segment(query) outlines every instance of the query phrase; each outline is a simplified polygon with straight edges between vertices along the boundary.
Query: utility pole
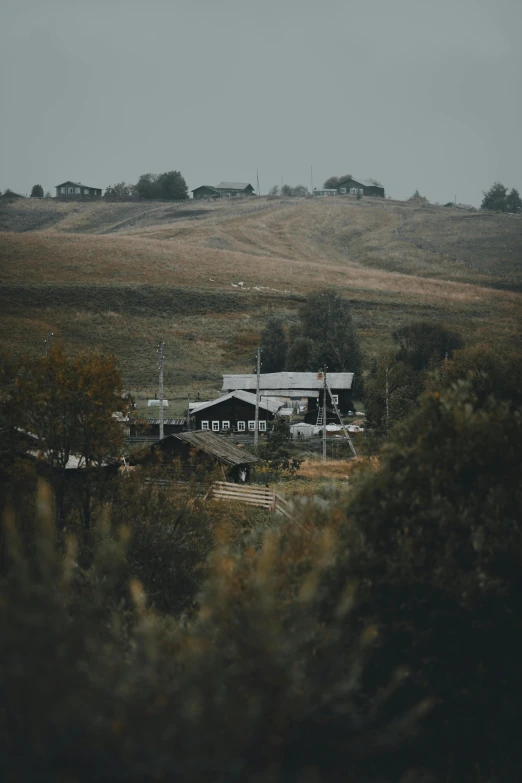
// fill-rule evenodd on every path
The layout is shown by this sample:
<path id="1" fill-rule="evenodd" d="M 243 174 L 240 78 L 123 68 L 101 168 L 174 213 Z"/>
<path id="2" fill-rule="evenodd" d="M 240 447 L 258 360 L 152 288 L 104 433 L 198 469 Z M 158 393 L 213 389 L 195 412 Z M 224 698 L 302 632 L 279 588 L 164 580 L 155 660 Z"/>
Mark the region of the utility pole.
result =
<path id="1" fill-rule="evenodd" d="M 262 195 L 260 193 L 259 177 L 259 173 L 257 168 L 257 186 L 258 196 Z"/>
<path id="2" fill-rule="evenodd" d="M 46 358 L 48 358 L 51 346 L 52 341 L 53 333 L 52 331 L 48 331 L 46 339 L 44 340 L 45 350 L 45 354 Z"/>
<path id="3" fill-rule="evenodd" d="M 260 358 L 261 350 L 259 347 L 257 350 L 257 359 L 256 382 L 256 393 L 255 416 L 254 445 L 255 449 L 258 445 L 259 437 L 259 414 L 260 392 Z"/>
<path id="4" fill-rule="evenodd" d="M 327 413 L 327 408 L 326 404 L 327 396 L 327 388 L 326 367 L 324 367 L 323 376 L 324 383 L 323 384 L 323 429 L 322 444 L 323 462 L 325 462 L 327 458 L 326 454 L 327 446 L 326 435 Z"/>
<path id="5" fill-rule="evenodd" d="M 164 424 L 163 397 L 164 393 L 163 386 L 163 355 L 164 341 L 160 341 L 158 345 L 158 358 L 159 380 L 159 428 L 160 440 L 162 440 L 164 436 Z"/>
<path id="6" fill-rule="evenodd" d="M 313 169 L 311 165 L 310 169 L 311 179 L 311 192 L 313 195 Z"/>

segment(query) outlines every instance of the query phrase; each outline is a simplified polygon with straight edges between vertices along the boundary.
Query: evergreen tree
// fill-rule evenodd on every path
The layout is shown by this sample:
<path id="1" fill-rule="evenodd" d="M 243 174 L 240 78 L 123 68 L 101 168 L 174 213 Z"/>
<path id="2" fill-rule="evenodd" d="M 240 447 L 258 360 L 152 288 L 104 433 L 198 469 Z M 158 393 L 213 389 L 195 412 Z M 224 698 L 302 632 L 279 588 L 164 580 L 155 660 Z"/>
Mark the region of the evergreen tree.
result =
<path id="1" fill-rule="evenodd" d="M 396 356 L 397 360 L 403 362 L 415 372 L 420 373 L 434 367 L 455 350 L 461 348 L 463 344 L 460 335 L 441 324 L 424 321 L 410 323 L 397 331 L 392 335 L 399 345 Z"/>
<path id="2" fill-rule="evenodd" d="M 299 310 L 302 328 L 302 335 L 312 341 L 314 345 L 313 357 L 316 369 L 326 365 L 330 372 L 354 372 L 358 377 L 361 366 L 361 356 L 356 332 L 352 320 L 348 302 L 333 290 L 325 289 L 310 296 L 305 304 Z"/>
<path id="3" fill-rule="evenodd" d="M 505 202 L 505 211 L 511 213 L 516 213 L 518 214 L 522 212 L 522 200 L 517 190 L 513 188 L 510 192 L 506 197 Z"/>
<path id="4" fill-rule="evenodd" d="M 484 197 L 481 205 L 481 209 L 496 211 L 506 211 L 506 206 L 507 188 L 502 183 L 496 182 L 492 186 L 488 191 L 484 193 Z"/>
<path id="5" fill-rule="evenodd" d="M 31 196 L 32 197 L 39 198 L 43 198 L 44 194 L 43 188 L 41 185 L 37 184 L 32 187 Z"/>
<path id="6" fill-rule="evenodd" d="M 283 322 L 279 319 L 274 317 L 269 319 L 261 334 L 260 346 L 262 351 L 262 371 L 267 373 L 270 372 L 278 372 L 284 370 L 287 355 L 288 345 L 284 329 Z"/>
<path id="7" fill-rule="evenodd" d="M 307 338 L 300 337 L 296 337 L 289 346 L 286 359 L 286 370 L 297 372 L 312 372 L 317 370 L 315 359 L 314 345 L 313 341 Z"/>

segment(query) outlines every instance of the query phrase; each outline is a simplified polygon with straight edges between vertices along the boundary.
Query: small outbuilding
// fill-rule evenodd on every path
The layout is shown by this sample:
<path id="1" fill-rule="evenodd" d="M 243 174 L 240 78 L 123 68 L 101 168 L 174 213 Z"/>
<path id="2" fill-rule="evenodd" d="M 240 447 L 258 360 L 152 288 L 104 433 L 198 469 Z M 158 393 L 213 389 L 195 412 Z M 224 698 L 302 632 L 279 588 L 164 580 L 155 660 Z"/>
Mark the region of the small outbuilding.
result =
<path id="1" fill-rule="evenodd" d="M 197 430 L 170 435 L 152 447 L 154 451 L 159 449 L 167 459 L 179 460 L 186 471 L 194 471 L 201 470 L 209 472 L 217 466 L 221 467 L 224 480 L 229 481 L 244 482 L 248 480 L 250 468 L 260 460 L 245 449 L 210 431 Z"/>

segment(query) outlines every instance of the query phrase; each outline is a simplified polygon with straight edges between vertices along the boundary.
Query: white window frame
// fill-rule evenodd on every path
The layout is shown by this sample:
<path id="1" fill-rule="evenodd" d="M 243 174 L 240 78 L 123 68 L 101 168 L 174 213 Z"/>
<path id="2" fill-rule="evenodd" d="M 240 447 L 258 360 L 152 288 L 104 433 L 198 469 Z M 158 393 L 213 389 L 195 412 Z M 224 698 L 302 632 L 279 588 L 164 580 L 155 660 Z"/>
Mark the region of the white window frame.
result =
<path id="1" fill-rule="evenodd" d="M 221 426 L 222 424 L 222 430 L 229 430 L 230 428 L 230 421 L 222 421 Z"/>
<path id="2" fill-rule="evenodd" d="M 215 432 L 219 432 L 220 427 L 220 423 L 219 420 L 213 420 L 212 423 L 212 431 Z"/>
<path id="3" fill-rule="evenodd" d="M 66 194 L 66 187 L 62 187 L 60 190 L 61 194 Z"/>
<path id="4" fill-rule="evenodd" d="M 81 194 L 81 188 L 77 187 L 75 189 L 75 194 Z"/>
<path id="5" fill-rule="evenodd" d="M 246 430 L 246 426 L 245 421 L 237 421 L 237 428 L 238 432 L 243 432 Z"/>
<path id="6" fill-rule="evenodd" d="M 73 194 L 74 193 L 74 189 L 73 187 L 69 187 L 68 190 L 69 194 Z"/>
<path id="7" fill-rule="evenodd" d="M 84 188 L 84 195 L 89 195 L 89 190 L 88 188 Z"/>
<path id="8" fill-rule="evenodd" d="M 201 429 L 204 430 L 209 430 L 209 422 L 208 420 L 206 421 L 201 421 Z"/>
<path id="9" fill-rule="evenodd" d="M 266 420 L 259 420 L 259 431 L 266 431 L 267 427 L 267 425 Z"/>
<path id="10" fill-rule="evenodd" d="M 248 423 L 248 430 L 250 431 L 254 431 L 255 433 L 255 420 L 249 420 Z"/>
<path id="11" fill-rule="evenodd" d="M 346 194 L 347 190 L 346 188 L 342 188 L 341 186 L 340 191 L 341 194 Z"/>
<path id="12" fill-rule="evenodd" d="M 338 405 L 339 401 L 338 396 L 338 394 L 332 394 L 332 399 L 335 404 Z"/>

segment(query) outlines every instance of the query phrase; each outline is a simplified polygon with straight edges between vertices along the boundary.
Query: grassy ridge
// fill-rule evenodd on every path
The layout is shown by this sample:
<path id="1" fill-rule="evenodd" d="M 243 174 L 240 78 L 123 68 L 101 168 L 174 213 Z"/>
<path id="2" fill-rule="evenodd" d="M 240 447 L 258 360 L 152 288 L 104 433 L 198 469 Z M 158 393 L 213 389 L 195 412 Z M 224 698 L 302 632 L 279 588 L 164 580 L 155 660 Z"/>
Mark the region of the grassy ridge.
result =
<path id="1" fill-rule="evenodd" d="M 121 362 L 128 388 L 145 390 L 153 385 L 156 372 L 154 350 L 159 338 L 167 341 L 166 381 L 168 394 L 219 392 L 221 373 L 248 370 L 259 333 L 269 315 L 279 315 L 289 324 L 295 321 L 298 304 L 311 292 L 326 285 L 334 286 L 350 303 L 366 354 L 389 341 L 391 331 L 414 319 L 442 320 L 462 332 L 467 342 L 518 343 L 520 338 L 521 297 L 517 290 L 521 276 L 522 218 L 465 213 L 439 208 L 418 209 L 393 202 L 339 199 L 282 203 L 252 202 L 206 205 L 202 214 L 200 205 L 73 203 L 25 202 L 3 207 L 1 226 L 12 231 L 0 233 L 0 345 L 40 351 L 49 328 L 73 350 L 87 345 L 116 353 Z M 33 220 L 46 220 L 53 209 L 54 229 L 35 231 L 23 229 Z"/>

